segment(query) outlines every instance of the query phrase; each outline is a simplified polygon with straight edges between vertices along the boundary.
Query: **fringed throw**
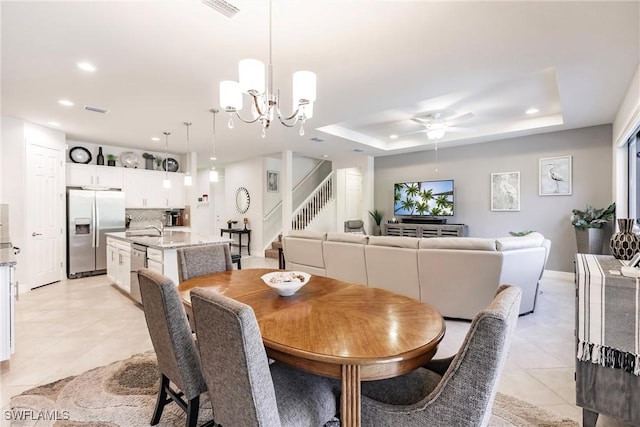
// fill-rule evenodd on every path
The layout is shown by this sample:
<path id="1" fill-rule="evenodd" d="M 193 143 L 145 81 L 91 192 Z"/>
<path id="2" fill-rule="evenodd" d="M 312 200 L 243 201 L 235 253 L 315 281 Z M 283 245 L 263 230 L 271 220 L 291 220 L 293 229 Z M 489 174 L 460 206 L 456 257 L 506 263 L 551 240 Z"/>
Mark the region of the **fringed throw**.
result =
<path id="1" fill-rule="evenodd" d="M 640 279 L 618 275 L 623 262 L 609 256 L 578 254 L 576 258 L 577 311 L 578 316 L 577 331 L 578 338 L 577 359 L 616 369 L 620 369 L 640 377 Z"/>

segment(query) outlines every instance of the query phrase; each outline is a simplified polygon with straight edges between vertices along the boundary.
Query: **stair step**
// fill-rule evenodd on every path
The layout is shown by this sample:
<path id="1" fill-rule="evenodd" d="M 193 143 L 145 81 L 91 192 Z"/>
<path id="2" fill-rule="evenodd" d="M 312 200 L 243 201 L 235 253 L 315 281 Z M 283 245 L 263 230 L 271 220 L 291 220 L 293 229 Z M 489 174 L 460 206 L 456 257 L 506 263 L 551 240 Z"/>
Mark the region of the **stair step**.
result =
<path id="1" fill-rule="evenodd" d="M 279 257 L 279 253 L 277 249 L 266 249 L 265 252 L 265 257 L 267 258 L 271 258 L 278 259 Z"/>

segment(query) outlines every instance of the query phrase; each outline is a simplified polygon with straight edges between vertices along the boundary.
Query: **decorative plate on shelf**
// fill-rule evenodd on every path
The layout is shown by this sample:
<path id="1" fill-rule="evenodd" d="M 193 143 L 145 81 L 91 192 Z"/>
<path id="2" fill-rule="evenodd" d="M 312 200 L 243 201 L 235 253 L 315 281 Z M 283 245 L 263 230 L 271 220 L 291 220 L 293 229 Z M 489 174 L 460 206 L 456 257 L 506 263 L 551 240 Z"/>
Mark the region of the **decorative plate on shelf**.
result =
<path id="1" fill-rule="evenodd" d="M 92 156 L 90 152 L 84 147 L 76 146 L 69 151 L 69 155 L 72 162 L 77 163 L 88 164 L 92 160 Z"/>
<path id="2" fill-rule="evenodd" d="M 168 158 L 163 160 L 162 164 L 163 168 L 163 170 L 171 172 L 177 172 L 179 168 L 179 164 L 176 159 L 172 158 Z"/>
<path id="3" fill-rule="evenodd" d="M 120 157 L 120 161 L 124 167 L 132 168 L 136 168 L 140 165 L 141 161 L 141 159 L 139 155 L 133 152 L 123 152 Z"/>

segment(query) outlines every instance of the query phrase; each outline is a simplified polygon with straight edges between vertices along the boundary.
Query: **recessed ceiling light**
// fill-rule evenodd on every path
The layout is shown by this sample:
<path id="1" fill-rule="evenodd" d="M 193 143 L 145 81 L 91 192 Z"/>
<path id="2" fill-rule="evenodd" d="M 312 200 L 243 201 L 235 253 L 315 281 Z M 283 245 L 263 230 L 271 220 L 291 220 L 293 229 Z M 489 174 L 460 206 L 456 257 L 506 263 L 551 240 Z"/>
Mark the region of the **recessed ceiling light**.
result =
<path id="1" fill-rule="evenodd" d="M 397 139 L 398 137 L 398 135 L 394 134 L 393 134 L 389 136 L 391 139 Z"/>
<path id="2" fill-rule="evenodd" d="M 60 123 L 53 121 L 49 121 L 48 123 L 49 125 L 59 127 L 60 125 Z"/>
<path id="3" fill-rule="evenodd" d="M 66 99 L 62 99 L 58 100 L 58 103 L 65 106 L 72 106 L 75 104 L 71 101 Z"/>
<path id="4" fill-rule="evenodd" d="M 217 157 L 210 157 L 210 160 L 217 160 Z"/>
<path id="5" fill-rule="evenodd" d="M 152 137 L 151 140 L 156 142 L 160 141 L 160 138 L 158 137 Z"/>
<path id="6" fill-rule="evenodd" d="M 330 157 L 326 154 L 325 154 L 321 157 L 326 158 Z"/>
<path id="7" fill-rule="evenodd" d="M 539 109 L 533 107 L 526 110 L 526 114 L 530 115 L 535 114 L 539 112 Z"/>
<path id="8" fill-rule="evenodd" d="M 90 72 L 94 72 L 96 71 L 96 67 L 92 64 L 88 62 L 79 62 L 78 64 L 77 62 L 77 67 L 85 71 Z"/>

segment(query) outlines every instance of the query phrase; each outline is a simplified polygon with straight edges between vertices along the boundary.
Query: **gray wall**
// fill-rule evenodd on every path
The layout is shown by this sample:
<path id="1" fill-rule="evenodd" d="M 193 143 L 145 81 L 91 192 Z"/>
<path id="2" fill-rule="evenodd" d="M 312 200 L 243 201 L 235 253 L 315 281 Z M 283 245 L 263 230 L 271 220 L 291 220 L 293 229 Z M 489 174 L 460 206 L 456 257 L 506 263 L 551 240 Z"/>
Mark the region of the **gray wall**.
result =
<path id="1" fill-rule="evenodd" d="M 469 225 L 469 235 L 475 237 L 496 237 L 508 235 L 510 231 L 534 230 L 540 232 L 553 242 L 547 269 L 559 271 L 573 272 L 573 262 L 576 251 L 574 229 L 570 222 L 571 209 L 583 208 L 588 204 L 598 207 L 606 207 L 613 201 L 612 188 L 612 131 L 611 124 L 573 130 L 556 132 L 451 148 L 444 148 L 445 142 L 438 150 L 438 160 L 436 166 L 434 151 L 379 157 L 375 158 L 375 207 L 384 213 L 384 223 L 393 216 L 393 183 L 421 180 L 455 179 L 455 216 L 448 219 L 448 223 L 463 223 Z M 538 162 L 540 157 L 551 157 L 572 155 L 573 195 L 563 196 L 538 196 Z M 517 212 L 495 212 L 490 210 L 490 173 L 519 171 L 521 184 L 521 209 Z"/>

